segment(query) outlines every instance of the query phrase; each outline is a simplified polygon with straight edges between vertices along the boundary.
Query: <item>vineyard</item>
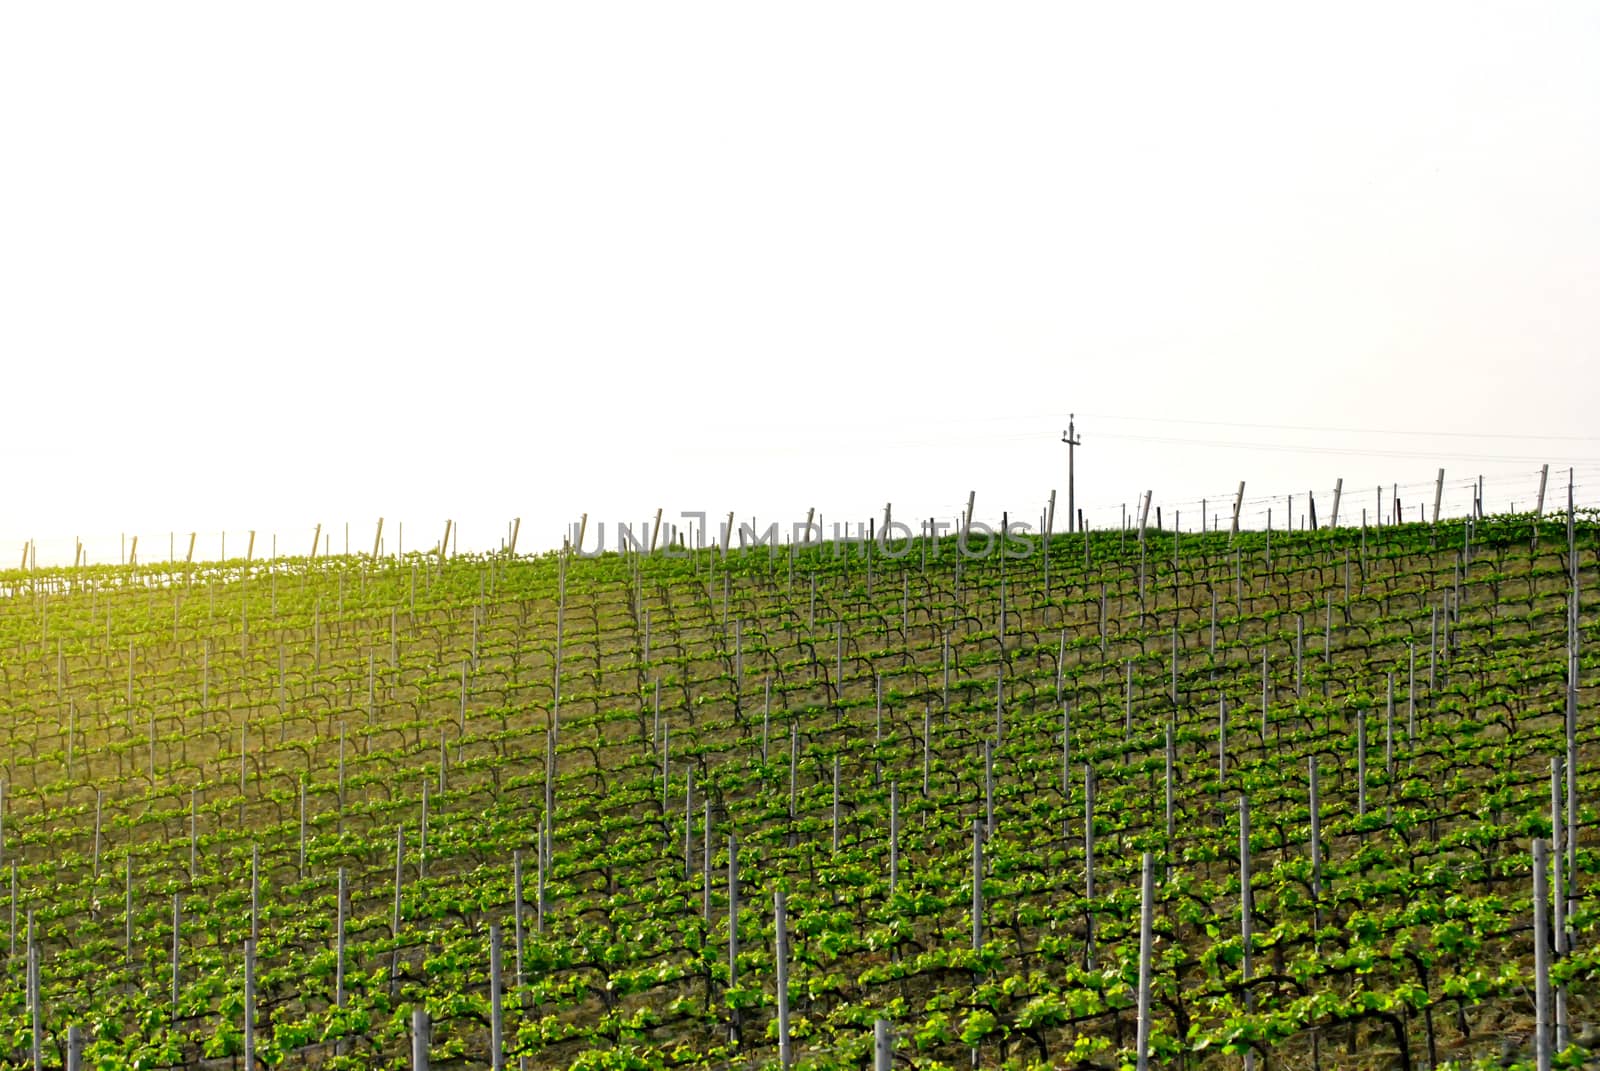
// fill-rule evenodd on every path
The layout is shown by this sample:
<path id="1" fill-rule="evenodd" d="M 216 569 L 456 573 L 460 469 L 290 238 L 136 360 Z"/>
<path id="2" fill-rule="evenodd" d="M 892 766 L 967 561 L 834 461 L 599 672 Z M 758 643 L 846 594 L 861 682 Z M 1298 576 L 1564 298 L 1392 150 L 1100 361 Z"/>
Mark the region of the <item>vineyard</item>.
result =
<path id="1" fill-rule="evenodd" d="M 538 1068 L 863 1067 L 1124 1067 L 1229 1068 L 1577 1067 L 1600 1048 L 1600 736 L 1592 700 L 1600 523 L 1581 514 L 1537 524 L 1532 516 L 1290 532 L 1109 531 L 965 547 L 961 538 L 600 555 L 347 556 L 43 569 L 0 573 L 0 664 L 6 725 L 0 803 L 0 1064 L 17 1067 Z"/>

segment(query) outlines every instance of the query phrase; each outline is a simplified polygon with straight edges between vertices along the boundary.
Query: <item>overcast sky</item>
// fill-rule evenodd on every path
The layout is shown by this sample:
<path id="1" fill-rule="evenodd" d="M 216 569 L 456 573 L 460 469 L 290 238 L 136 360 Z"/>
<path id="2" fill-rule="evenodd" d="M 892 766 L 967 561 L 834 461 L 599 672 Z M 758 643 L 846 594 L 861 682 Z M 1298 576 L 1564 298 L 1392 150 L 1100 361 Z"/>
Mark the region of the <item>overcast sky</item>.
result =
<path id="1" fill-rule="evenodd" d="M 95 558 L 117 560 L 123 531 L 165 556 L 168 530 L 201 530 L 200 554 L 215 556 L 220 531 L 279 533 L 287 551 L 305 552 L 315 523 L 367 550 L 377 516 L 419 548 L 456 518 L 463 550 L 495 547 L 518 515 L 523 549 L 551 546 L 582 511 L 596 524 L 698 510 L 792 523 L 814 506 L 828 520 L 956 514 L 975 489 L 979 514 L 1032 513 L 1067 482 L 1061 433 L 1071 410 L 1082 433 L 1076 500 L 1096 525 L 1115 525 L 1142 490 L 1194 522 L 1246 479 L 1249 516 L 1276 500 L 1346 480 L 1345 520 L 1395 482 L 1412 510 L 1447 468 L 1447 511 L 1481 472 L 1492 509 L 1531 506 L 1540 463 L 1576 467 L 1580 498 L 1600 498 L 1600 7 L 1586 3 L 1300 5 L 852 4 L 158 5 L 12 4 L 0 8 L 0 437 L 7 476 L 0 514 L 0 568 L 36 536 L 43 562 L 85 538 Z"/>

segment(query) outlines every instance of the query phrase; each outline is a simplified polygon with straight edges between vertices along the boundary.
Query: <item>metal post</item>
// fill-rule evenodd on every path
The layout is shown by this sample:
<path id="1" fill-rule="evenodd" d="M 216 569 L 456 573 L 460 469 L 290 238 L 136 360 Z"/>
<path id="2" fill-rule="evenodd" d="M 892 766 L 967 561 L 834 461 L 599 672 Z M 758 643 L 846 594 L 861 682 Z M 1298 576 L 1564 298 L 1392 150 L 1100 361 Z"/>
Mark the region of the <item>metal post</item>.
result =
<path id="1" fill-rule="evenodd" d="M 798 740 L 798 721 L 791 721 L 791 729 L 789 775 L 789 815 L 792 820 L 797 816 Z"/>
<path id="2" fill-rule="evenodd" d="M 490 979 L 491 1001 L 491 1061 L 492 1071 L 505 1071 L 506 1064 L 504 1047 L 503 1022 L 501 926 L 497 923 L 490 926 Z"/>
<path id="3" fill-rule="evenodd" d="M 255 1009 L 255 941 L 248 938 L 245 942 L 245 964 L 244 1049 L 244 1066 L 252 1070 L 255 1066 L 255 1036 L 254 1031 Z"/>
<path id="4" fill-rule="evenodd" d="M 1318 768 L 1316 758 L 1308 759 L 1309 769 L 1310 856 L 1311 860 L 1311 888 L 1314 911 L 1320 911 L 1322 856 L 1321 847 L 1321 827 Z"/>
<path id="5" fill-rule="evenodd" d="M 1303 690 L 1304 614 L 1298 614 L 1296 620 L 1295 663 L 1295 681 L 1296 699 L 1301 698 Z"/>
<path id="6" fill-rule="evenodd" d="M 1416 653 L 1414 644 L 1408 644 L 1408 745 L 1414 748 L 1416 739 Z"/>
<path id="7" fill-rule="evenodd" d="M 545 934 L 546 918 L 549 908 L 547 885 L 550 872 L 553 868 L 553 832 L 551 828 L 552 815 L 548 811 L 544 816 L 543 827 L 539 833 L 538 867 L 536 877 L 536 932 L 541 935 Z"/>
<path id="8" fill-rule="evenodd" d="M 1142 857 L 1139 968 L 1137 1004 L 1137 1071 L 1149 1071 L 1149 1040 L 1151 1028 L 1151 990 L 1153 927 L 1153 853 L 1145 852 Z"/>
<path id="9" fill-rule="evenodd" d="M 250 934 L 251 939 L 259 941 L 259 846 L 253 843 L 251 857 Z"/>
<path id="10" fill-rule="evenodd" d="M 899 834 L 899 819 L 898 786 L 896 782 L 891 781 L 890 788 L 890 846 L 889 869 L 889 892 L 892 897 L 897 890 L 899 866 L 898 844 Z"/>
<path id="11" fill-rule="evenodd" d="M 42 1047 L 40 951 L 35 939 L 34 914 L 31 908 L 28 913 L 27 960 L 26 966 L 28 1002 L 31 1025 L 31 1052 L 33 1071 L 42 1071 Z"/>
<path id="12" fill-rule="evenodd" d="M 1263 745 L 1265 745 L 1268 731 L 1271 693 L 1271 684 L 1268 651 L 1264 644 L 1262 654 L 1262 688 L 1261 737 Z"/>
<path id="13" fill-rule="evenodd" d="M 1428 688 L 1430 697 L 1435 695 L 1437 683 L 1438 641 L 1438 631 L 1439 614 L 1437 605 L 1430 608 L 1430 640 Z"/>
<path id="14" fill-rule="evenodd" d="M 703 897 L 702 916 L 709 927 L 712 919 L 712 890 L 713 830 L 712 805 L 709 795 L 704 802 L 704 811 L 702 835 L 702 891 Z"/>
<path id="15" fill-rule="evenodd" d="M 738 986 L 738 971 L 737 962 L 739 950 L 738 914 L 739 902 L 738 858 L 736 837 L 730 834 L 728 838 L 728 919 L 729 925 L 728 952 L 729 978 L 728 985 L 730 989 Z M 732 1012 L 730 1027 L 730 1041 L 737 1042 L 739 1034 L 740 1011 L 736 1007 Z"/>
<path id="16" fill-rule="evenodd" d="M 1178 692 L 1178 650 L 1179 644 L 1177 627 L 1175 624 L 1172 631 L 1172 647 L 1170 693 L 1171 701 L 1176 708 L 1179 699 Z"/>
<path id="17" fill-rule="evenodd" d="M 68 1027 L 66 1067 L 67 1071 L 82 1071 L 85 1042 L 83 1030 L 80 1026 L 73 1024 Z"/>
<path id="18" fill-rule="evenodd" d="M 1567 902 L 1570 910 L 1576 907 L 1578 871 L 1577 866 L 1577 840 L 1576 831 L 1578 827 L 1577 784 L 1579 769 L 1579 756 L 1577 742 L 1577 719 L 1579 672 L 1581 664 L 1578 643 L 1578 620 L 1579 598 L 1575 571 L 1570 608 L 1571 618 L 1567 657 L 1565 708 L 1566 826 L 1567 833 L 1566 860 Z"/>
<path id="19" fill-rule="evenodd" d="M 513 879 L 514 909 L 513 914 L 514 924 L 515 984 L 519 991 L 524 984 L 523 955 L 523 901 L 522 854 L 519 849 L 513 852 Z"/>
<path id="20" fill-rule="evenodd" d="M 171 996 L 175 1018 L 179 1001 L 180 981 L 181 904 L 180 893 L 173 893 L 172 951 L 171 974 Z"/>
<path id="21" fill-rule="evenodd" d="M 1070 804 L 1070 707 L 1063 701 L 1062 710 L 1062 746 L 1061 791 L 1064 805 Z"/>
<path id="22" fill-rule="evenodd" d="M 92 852 L 93 857 L 92 866 L 93 880 L 97 885 L 100 873 L 100 852 L 102 836 L 102 815 L 104 790 L 96 788 L 96 794 L 95 813 Z"/>
<path id="23" fill-rule="evenodd" d="M 426 1009 L 419 1004 L 413 1007 L 412 1016 L 412 1071 L 429 1071 L 429 1056 L 431 1044 L 431 1023 Z"/>
<path id="24" fill-rule="evenodd" d="M 1387 710 L 1385 732 L 1385 775 L 1391 783 L 1388 792 L 1392 795 L 1393 791 L 1392 782 L 1395 776 L 1396 769 L 1395 762 L 1395 737 L 1394 712 L 1391 691 L 1390 701 L 1387 705 Z"/>
<path id="25" fill-rule="evenodd" d="M 995 824 L 993 743 L 986 740 L 983 745 L 985 778 L 985 836 L 993 835 Z"/>
<path id="26" fill-rule="evenodd" d="M 336 917 L 335 1005 L 342 1008 L 345 1002 L 345 976 L 347 873 L 346 868 L 340 867 L 338 871 Z"/>
<path id="27" fill-rule="evenodd" d="M 1569 953 L 1566 911 L 1566 899 L 1564 894 L 1563 807 L 1564 758 L 1558 757 L 1550 760 L 1550 771 L 1552 833 L 1549 861 L 1554 960 L 1559 961 Z M 1555 1049 L 1560 1052 L 1570 1044 L 1570 1034 L 1566 986 L 1555 989 L 1554 1004 Z"/>
<path id="28" fill-rule="evenodd" d="M 693 872 L 693 829 L 692 825 L 694 784 L 694 770 L 693 765 L 686 767 L 686 775 L 684 825 L 684 881 L 690 880 Z"/>
<path id="29" fill-rule="evenodd" d="M 840 765 L 839 758 L 836 753 L 833 757 L 832 798 L 832 853 L 837 856 L 840 845 Z"/>
<path id="30" fill-rule="evenodd" d="M 775 926 L 776 992 L 780 1066 L 787 1070 L 792 1064 L 793 1056 L 789 1027 L 788 958 L 788 941 L 785 894 L 780 888 L 774 895 Z"/>
<path id="31" fill-rule="evenodd" d="M 1175 742 L 1175 718 L 1169 717 L 1165 727 L 1164 763 L 1165 769 L 1165 830 L 1167 841 L 1166 849 L 1170 860 L 1175 834 L 1175 794 L 1174 790 L 1176 749 Z"/>
<path id="32" fill-rule="evenodd" d="M 973 878 L 972 907 L 972 947 L 974 952 L 981 951 L 983 942 L 983 819 L 973 819 L 973 830 L 972 874 Z"/>
<path id="33" fill-rule="evenodd" d="M 1357 724 L 1357 807 L 1358 815 L 1364 816 L 1366 812 L 1367 780 L 1366 710 L 1358 710 L 1356 714 Z"/>
<path id="34" fill-rule="evenodd" d="M 129 853 L 125 858 L 125 946 L 127 962 L 132 966 L 133 958 L 134 922 L 133 917 L 133 855 L 130 847 Z"/>
<path id="35" fill-rule="evenodd" d="M 1551 1064 L 1551 1003 L 1549 970 L 1550 964 L 1548 922 L 1547 853 L 1544 840 L 1535 839 L 1532 844 L 1533 868 L 1533 927 L 1536 1025 L 1535 1034 L 1535 1050 L 1537 1071 L 1549 1071 Z"/>
<path id="36" fill-rule="evenodd" d="M 1247 987 L 1251 977 L 1251 960 L 1253 901 L 1251 886 L 1250 829 L 1249 802 L 1246 795 L 1239 798 L 1240 829 L 1239 833 L 1241 925 L 1241 943 L 1242 949 L 1241 980 Z M 1245 1068 L 1249 1071 L 1255 1067 L 1254 1051 L 1246 1051 L 1244 1061 Z M 1253 993 L 1246 987 L 1246 1011 L 1252 1011 L 1254 1006 Z"/>
<path id="37" fill-rule="evenodd" d="M 1085 899 L 1091 901 L 1095 898 L 1094 861 L 1095 828 L 1094 823 L 1096 780 L 1093 766 L 1086 763 L 1084 769 L 1085 798 L 1084 805 L 1084 819 Z M 1092 969 L 1094 965 L 1094 914 L 1092 905 L 1086 906 L 1086 965 Z"/>
<path id="38" fill-rule="evenodd" d="M 404 849 L 404 833 L 403 826 L 397 826 L 397 843 L 395 861 L 394 905 L 393 916 L 393 936 L 396 942 L 396 948 L 392 951 L 389 983 L 391 997 L 396 989 L 400 951 L 398 945 L 400 934 L 402 910 L 403 871 Z"/>

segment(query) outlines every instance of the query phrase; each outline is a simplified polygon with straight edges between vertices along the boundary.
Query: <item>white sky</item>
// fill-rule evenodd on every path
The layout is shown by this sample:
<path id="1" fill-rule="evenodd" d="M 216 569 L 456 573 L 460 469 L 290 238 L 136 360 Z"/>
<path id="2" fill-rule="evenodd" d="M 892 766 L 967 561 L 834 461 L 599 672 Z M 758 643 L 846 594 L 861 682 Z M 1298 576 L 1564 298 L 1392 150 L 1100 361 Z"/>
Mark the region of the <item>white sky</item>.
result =
<path id="1" fill-rule="evenodd" d="M 1247 497 L 1328 490 L 1341 475 L 1353 506 L 1371 508 L 1378 480 L 1418 502 L 1443 464 L 1454 502 L 1484 472 L 1492 509 L 1531 504 L 1539 462 L 1577 466 L 1580 498 L 1600 502 L 1600 353 L 1600 7 L 1590 4 L 1366 5 L 852 4 L 16 5 L 0 6 L 0 438 L 7 475 L 0 504 L 0 569 L 36 536 L 42 560 L 71 555 L 75 535 L 101 560 L 116 560 L 123 531 L 165 557 L 168 530 L 201 530 L 200 554 L 215 555 L 218 532 L 255 528 L 303 554 L 316 522 L 365 550 L 378 515 L 419 548 L 455 517 L 464 549 L 497 546 L 510 516 L 523 517 L 522 549 L 553 545 L 581 511 L 611 523 L 699 509 L 791 523 L 815 505 L 827 519 L 956 514 L 975 488 L 979 515 L 1036 511 L 1065 478 L 1064 418 L 1079 414 L 1078 504 L 1107 525 L 1143 490 L 1193 516 L 1247 479 Z"/>

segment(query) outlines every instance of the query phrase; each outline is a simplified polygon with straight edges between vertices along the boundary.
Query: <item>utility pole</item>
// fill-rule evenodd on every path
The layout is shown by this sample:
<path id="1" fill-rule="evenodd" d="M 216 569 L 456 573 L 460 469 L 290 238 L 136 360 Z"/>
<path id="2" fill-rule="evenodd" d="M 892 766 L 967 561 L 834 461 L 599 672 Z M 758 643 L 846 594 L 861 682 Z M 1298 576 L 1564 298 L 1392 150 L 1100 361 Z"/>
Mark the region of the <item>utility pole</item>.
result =
<path id="1" fill-rule="evenodd" d="M 1069 534 L 1074 530 L 1075 506 L 1075 483 L 1074 460 L 1075 447 L 1081 444 L 1081 439 L 1075 435 L 1075 414 L 1069 413 L 1069 428 L 1063 433 L 1062 442 L 1069 446 L 1068 483 L 1068 510 Z"/>

